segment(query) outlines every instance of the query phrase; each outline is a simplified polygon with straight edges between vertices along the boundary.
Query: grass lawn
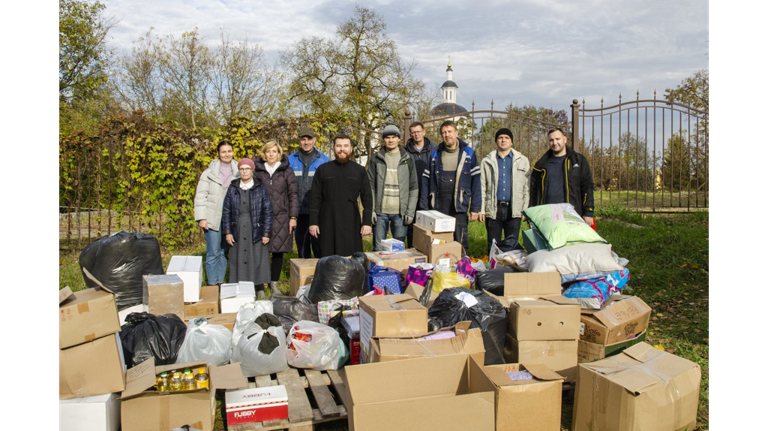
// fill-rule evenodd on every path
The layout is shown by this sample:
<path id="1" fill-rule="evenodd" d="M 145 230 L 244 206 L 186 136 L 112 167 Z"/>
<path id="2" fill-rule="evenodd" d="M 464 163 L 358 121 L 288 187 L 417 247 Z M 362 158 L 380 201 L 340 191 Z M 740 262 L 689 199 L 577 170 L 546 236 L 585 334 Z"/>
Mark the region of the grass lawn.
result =
<path id="1" fill-rule="evenodd" d="M 632 213 L 616 203 L 597 210 L 599 233 L 613 245 L 613 250 L 620 256 L 629 259 L 630 280 L 624 292 L 640 297 L 654 310 L 646 342 L 699 364 L 702 370 L 702 377 L 697 424 L 700 429 L 709 429 L 709 342 L 708 338 L 709 318 L 709 213 L 705 212 L 655 215 Z M 60 258 L 60 287 L 68 285 L 76 291 L 85 287 L 78 265 L 78 253 L 61 253 Z M 476 221 L 470 225 L 470 255 L 477 257 L 487 254 L 485 226 Z M 199 244 L 171 252 L 163 250 L 163 262 L 166 267 L 172 254 L 205 256 L 205 245 L 201 235 Z M 570 430 L 572 410 L 572 398 L 564 397 L 562 424 L 562 430 Z M 284 292 L 288 292 L 289 259 L 297 256 L 295 252 L 285 258 L 280 287 Z M 325 430 L 346 430 L 346 422 L 332 422 L 316 427 Z M 363 244 L 366 251 L 371 250 L 371 241 L 369 237 Z M 222 422 L 218 420 L 216 430 L 223 430 Z"/>

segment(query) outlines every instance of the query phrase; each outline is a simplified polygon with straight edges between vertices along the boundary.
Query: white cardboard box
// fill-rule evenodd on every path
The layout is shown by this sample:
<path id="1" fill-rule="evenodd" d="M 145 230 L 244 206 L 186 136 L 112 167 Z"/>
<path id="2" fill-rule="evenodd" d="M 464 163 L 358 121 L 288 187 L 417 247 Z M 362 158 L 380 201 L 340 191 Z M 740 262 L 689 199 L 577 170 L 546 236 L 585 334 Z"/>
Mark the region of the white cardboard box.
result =
<path id="1" fill-rule="evenodd" d="M 200 299 L 200 291 L 202 287 L 202 256 L 172 256 L 166 272 L 167 275 L 176 274 L 182 279 L 184 286 L 184 302 L 198 302 Z"/>
<path id="2" fill-rule="evenodd" d="M 421 211 L 417 211 L 415 223 L 433 232 L 455 232 L 455 218 L 433 210 L 423 210 Z"/>
<path id="3" fill-rule="evenodd" d="M 384 251 L 397 252 L 402 252 L 405 250 L 405 246 L 403 242 L 393 238 L 385 239 L 381 241 L 382 248 Z"/>
<path id="4" fill-rule="evenodd" d="M 234 425 L 253 422 L 258 422 L 283 419 L 288 419 L 288 398 L 286 389 L 284 385 L 279 385 L 259 388 L 252 388 L 236 390 L 227 390 L 225 393 L 225 405 L 227 421 L 228 425 Z"/>
<path id="5" fill-rule="evenodd" d="M 255 286 L 253 282 L 245 281 L 246 282 L 232 283 L 226 283 L 221 285 L 220 295 L 221 309 L 221 313 L 237 313 L 241 305 L 255 301 L 256 294 L 255 291 Z"/>
<path id="6" fill-rule="evenodd" d="M 120 424 L 120 406 L 119 395 L 114 394 L 109 394 L 77 398 L 66 400 L 60 400 L 59 431 L 118 431 Z"/>

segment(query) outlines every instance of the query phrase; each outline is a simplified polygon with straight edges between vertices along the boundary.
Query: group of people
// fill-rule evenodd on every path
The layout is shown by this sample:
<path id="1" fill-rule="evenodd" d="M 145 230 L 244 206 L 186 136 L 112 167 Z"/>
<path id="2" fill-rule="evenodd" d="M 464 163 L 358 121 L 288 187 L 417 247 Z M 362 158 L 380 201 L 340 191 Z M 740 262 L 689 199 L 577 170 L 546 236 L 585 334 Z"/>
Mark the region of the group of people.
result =
<path id="1" fill-rule="evenodd" d="M 489 250 L 493 242 L 517 243 L 524 210 L 530 205 L 570 202 L 588 224 L 594 225 L 593 179 L 587 159 L 568 146 L 566 134 L 557 127 L 547 133 L 549 149 L 531 168 L 529 160 L 513 147 L 514 137 L 511 130 L 502 127 L 495 134 L 496 148 L 479 162 L 473 148 L 458 137 L 458 126 L 450 119 L 440 125 L 441 144 L 435 145 L 426 137 L 423 123 L 413 122 L 409 128 L 411 138 L 402 146 L 400 130 L 392 124 L 383 128 L 381 149 L 373 155 L 366 168 L 351 161 L 352 141 L 348 135 L 339 134 L 333 138 L 333 160 L 315 148 L 316 138 L 313 129 L 303 128 L 299 134 L 299 150 L 287 157 L 275 141 L 266 142 L 259 155 L 234 162 L 232 143 L 223 140 L 218 146 L 218 156 L 202 174 L 195 197 L 195 219 L 204 231 L 207 246 L 206 267 L 208 284 L 223 284 L 226 271 L 228 250 L 230 263 L 229 282 L 253 281 L 260 299 L 265 298 L 264 287 L 269 282 L 273 291 L 277 288 L 285 253 L 291 253 L 295 236 L 299 259 L 335 255 L 348 256 L 357 251 L 363 251 L 362 237 L 373 234 L 373 251 L 379 251 L 388 233 L 412 247 L 416 210 L 436 210 L 456 219 L 455 239 L 468 251 L 468 221 L 480 221 L 486 224 Z"/>

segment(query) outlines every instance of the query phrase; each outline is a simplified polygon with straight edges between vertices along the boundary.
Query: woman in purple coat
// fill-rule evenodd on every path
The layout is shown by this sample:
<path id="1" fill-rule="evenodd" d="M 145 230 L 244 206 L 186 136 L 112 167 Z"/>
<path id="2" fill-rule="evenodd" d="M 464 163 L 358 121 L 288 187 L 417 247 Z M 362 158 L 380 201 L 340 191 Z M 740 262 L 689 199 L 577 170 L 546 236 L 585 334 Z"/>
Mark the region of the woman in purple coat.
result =
<path id="1" fill-rule="evenodd" d="M 272 235 L 269 245 L 269 250 L 272 255 L 270 287 L 273 293 L 278 290 L 278 281 L 282 270 L 284 253 L 291 253 L 293 245 L 293 232 L 296 226 L 299 209 L 296 178 L 294 172 L 290 167 L 287 157 L 283 155 L 283 151 L 276 141 L 269 141 L 263 147 L 259 156 L 254 157 L 255 168 L 254 177 L 259 178 L 268 190 L 272 205 L 274 218 Z"/>

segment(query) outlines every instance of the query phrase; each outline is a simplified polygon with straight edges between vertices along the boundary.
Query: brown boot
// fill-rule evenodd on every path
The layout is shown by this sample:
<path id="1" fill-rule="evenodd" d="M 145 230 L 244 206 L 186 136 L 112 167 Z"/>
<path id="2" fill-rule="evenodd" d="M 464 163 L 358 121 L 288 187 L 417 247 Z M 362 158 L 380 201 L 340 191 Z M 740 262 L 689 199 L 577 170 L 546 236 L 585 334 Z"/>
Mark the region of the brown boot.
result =
<path id="1" fill-rule="evenodd" d="M 277 281 L 271 281 L 270 283 L 270 287 L 272 294 L 273 295 L 278 292 L 280 292 Z"/>

